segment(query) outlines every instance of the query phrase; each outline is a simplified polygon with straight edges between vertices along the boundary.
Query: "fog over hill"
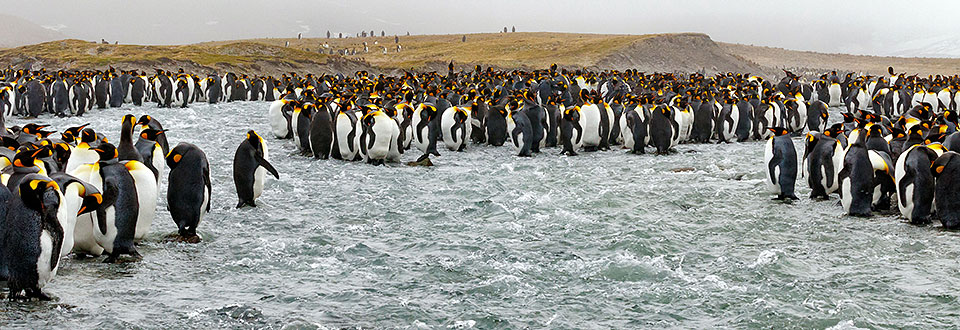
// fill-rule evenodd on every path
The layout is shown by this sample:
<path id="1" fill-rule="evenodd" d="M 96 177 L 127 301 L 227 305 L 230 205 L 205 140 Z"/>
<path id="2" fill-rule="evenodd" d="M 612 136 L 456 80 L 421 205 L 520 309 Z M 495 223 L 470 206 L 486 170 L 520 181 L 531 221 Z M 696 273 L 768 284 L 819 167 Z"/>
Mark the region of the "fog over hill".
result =
<path id="1" fill-rule="evenodd" d="M 55 40 L 64 39 L 65 35 L 52 29 L 43 27 L 24 19 L 14 16 L 4 14 L 0 14 L 0 48 L 7 48 L 20 46 Z"/>

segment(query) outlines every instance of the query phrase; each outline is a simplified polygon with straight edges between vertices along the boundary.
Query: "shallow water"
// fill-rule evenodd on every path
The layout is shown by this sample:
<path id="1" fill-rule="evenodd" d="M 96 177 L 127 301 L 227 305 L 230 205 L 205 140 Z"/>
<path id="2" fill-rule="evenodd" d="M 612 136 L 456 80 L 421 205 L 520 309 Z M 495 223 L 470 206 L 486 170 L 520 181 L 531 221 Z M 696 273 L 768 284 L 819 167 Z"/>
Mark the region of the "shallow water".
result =
<path id="1" fill-rule="evenodd" d="M 164 243 L 160 239 L 177 230 L 166 209 L 166 172 L 154 227 L 139 251 L 145 256 L 141 262 L 120 264 L 65 258 L 56 279 L 45 289 L 55 302 L 0 302 L 0 327 L 128 328 L 437 328 L 657 328 L 668 327 L 841 328 L 870 327 L 923 328 L 960 326 L 959 234 L 939 230 L 938 226 L 914 227 L 888 215 L 866 219 L 845 217 L 836 199 L 817 203 L 804 198 L 790 205 L 775 201 L 764 191 L 761 143 L 680 145 L 676 155 L 630 155 L 618 150 L 567 157 L 552 148 L 532 158 L 517 158 L 510 147 L 472 146 L 463 154 L 443 150 L 432 168 L 393 166 L 375 167 L 356 162 L 316 161 L 295 155 L 292 140 L 278 141 L 269 134 L 266 103 L 232 103 L 179 109 L 129 108 L 97 111 L 80 118 L 38 120 L 60 129 L 89 121 L 115 141 L 123 113 L 150 114 L 164 123 L 172 147 L 181 141 L 197 144 L 209 156 L 213 186 L 212 210 L 200 227 L 202 244 Z M 269 179 L 258 208 L 234 209 L 237 201 L 231 171 L 234 151 L 248 129 L 260 131 L 269 145 L 271 161 L 281 174 L 281 180 Z M 414 151 L 404 155 L 404 162 L 420 156 Z M 801 180 L 798 195 L 810 194 Z M 693 172 L 673 172 L 679 167 L 693 167 Z"/>

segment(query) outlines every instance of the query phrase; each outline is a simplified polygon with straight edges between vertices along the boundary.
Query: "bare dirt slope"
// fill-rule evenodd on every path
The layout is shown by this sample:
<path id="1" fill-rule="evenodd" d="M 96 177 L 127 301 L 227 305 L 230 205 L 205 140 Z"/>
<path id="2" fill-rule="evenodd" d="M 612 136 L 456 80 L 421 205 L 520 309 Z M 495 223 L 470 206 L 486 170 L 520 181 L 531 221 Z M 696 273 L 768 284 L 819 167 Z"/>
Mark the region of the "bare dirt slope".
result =
<path id="1" fill-rule="evenodd" d="M 888 66 L 893 66 L 897 72 L 905 72 L 912 74 L 928 75 L 933 74 L 947 74 L 951 75 L 960 73 L 960 59 L 952 58 L 919 58 L 868 56 L 843 54 L 832 54 L 790 50 L 778 48 L 725 43 L 718 43 L 721 48 L 732 55 L 751 60 L 765 67 L 799 69 L 815 72 L 822 72 L 830 70 L 857 71 L 877 75 L 886 74 Z"/>

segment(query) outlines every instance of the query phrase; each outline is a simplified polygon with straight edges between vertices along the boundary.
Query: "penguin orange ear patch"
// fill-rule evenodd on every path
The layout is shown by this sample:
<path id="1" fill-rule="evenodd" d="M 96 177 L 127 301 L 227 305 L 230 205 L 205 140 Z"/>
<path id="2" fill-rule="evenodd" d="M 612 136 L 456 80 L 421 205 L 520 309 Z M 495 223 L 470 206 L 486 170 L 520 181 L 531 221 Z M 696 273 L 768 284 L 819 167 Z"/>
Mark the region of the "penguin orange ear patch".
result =
<path id="1" fill-rule="evenodd" d="M 935 169 L 935 171 L 939 174 L 941 174 L 944 169 L 944 166 L 937 166 Z"/>
<path id="2" fill-rule="evenodd" d="M 182 155 L 178 154 L 175 154 L 172 159 L 173 159 L 174 162 L 177 163 L 182 159 Z"/>

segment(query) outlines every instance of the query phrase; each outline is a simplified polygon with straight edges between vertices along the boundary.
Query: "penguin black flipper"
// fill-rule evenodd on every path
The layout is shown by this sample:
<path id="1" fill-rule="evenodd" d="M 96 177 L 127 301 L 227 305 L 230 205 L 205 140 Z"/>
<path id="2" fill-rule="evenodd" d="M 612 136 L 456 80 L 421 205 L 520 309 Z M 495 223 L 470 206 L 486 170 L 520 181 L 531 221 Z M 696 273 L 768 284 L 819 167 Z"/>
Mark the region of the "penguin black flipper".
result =
<path id="1" fill-rule="evenodd" d="M 780 164 L 783 159 L 783 155 L 780 149 L 774 148 L 773 151 L 773 155 L 771 159 L 768 164 L 768 173 L 770 176 L 771 182 L 775 185 L 779 183 L 778 179 L 778 175 L 775 174 L 775 170 Z"/>
<path id="2" fill-rule="evenodd" d="M 260 153 L 255 153 L 254 157 L 260 166 L 264 168 L 278 179 L 279 179 L 279 174 L 277 170 L 265 159 L 264 159 L 262 154 Z"/>
<path id="3" fill-rule="evenodd" d="M 212 187 L 211 183 L 209 167 L 204 167 L 203 172 L 203 176 L 204 184 L 206 187 L 208 192 L 212 195 Z M 206 211 L 209 212 L 211 208 L 211 203 L 209 200 L 206 206 Z"/>
<path id="4" fill-rule="evenodd" d="M 106 214 L 106 210 L 109 206 L 113 206 L 119 197 L 119 189 L 116 183 L 112 181 L 107 181 L 103 183 L 104 191 L 101 195 L 102 199 L 102 203 L 100 204 L 100 208 L 96 212 L 98 223 L 98 227 L 101 234 L 105 235 L 107 231 Z"/>

